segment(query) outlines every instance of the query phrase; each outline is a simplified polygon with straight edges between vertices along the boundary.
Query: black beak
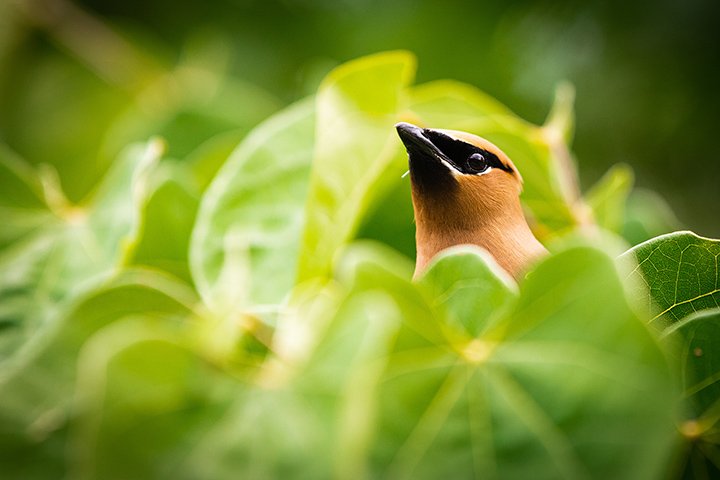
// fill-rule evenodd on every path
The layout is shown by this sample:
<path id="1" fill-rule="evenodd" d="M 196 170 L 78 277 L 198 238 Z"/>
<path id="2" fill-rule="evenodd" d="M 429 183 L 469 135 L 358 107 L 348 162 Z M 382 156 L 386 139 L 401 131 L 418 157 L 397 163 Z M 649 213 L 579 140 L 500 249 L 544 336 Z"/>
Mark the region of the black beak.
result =
<path id="1" fill-rule="evenodd" d="M 455 184 L 453 163 L 431 139 L 440 135 L 445 136 L 432 130 L 421 128 L 406 122 L 400 122 L 395 125 L 397 132 L 407 151 L 409 158 L 409 165 L 412 182 L 416 186 L 427 190 L 448 189 Z"/>
<path id="2" fill-rule="evenodd" d="M 438 162 L 445 157 L 439 149 L 432 142 L 426 135 L 426 130 L 406 122 L 400 122 L 395 125 L 397 131 L 400 138 L 404 144 L 407 151 L 411 158 L 414 154 L 437 158 Z"/>

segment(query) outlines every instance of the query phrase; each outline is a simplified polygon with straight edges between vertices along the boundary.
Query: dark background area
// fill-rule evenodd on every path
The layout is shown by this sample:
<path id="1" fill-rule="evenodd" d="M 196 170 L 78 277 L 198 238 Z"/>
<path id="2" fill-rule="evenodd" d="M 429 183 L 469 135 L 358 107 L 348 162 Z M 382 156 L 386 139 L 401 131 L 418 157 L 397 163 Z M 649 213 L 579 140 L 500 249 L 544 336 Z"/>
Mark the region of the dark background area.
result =
<path id="1" fill-rule="evenodd" d="M 227 48 L 227 73 L 267 92 L 280 106 L 312 93 L 325 73 L 339 63 L 369 53 L 399 48 L 413 51 L 418 57 L 418 83 L 445 77 L 467 82 L 493 95 L 527 120 L 541 124 L 549 110 L 557 83 L 567 79 L 577 87 L 575 150 L 584 187 L 592 185 L 612 163 L 625 162 L 635 169 L 637 186 L 655 189 L 667 199 L 684 225 L 702 235 L 720 236 L 717 214 L 720 201 L 720 155 L 715 145 L 720 121 L 720 3 L 710 0 L 639 2 L 442 1 L 316 0 L 254 1 L 250 0 L 124 1 L 84 0 L 76 4 L 143 51 L 151 64 L 174 65 L 192 39 L 206 38 Z M 134 92 L 94 73 L 58 36 L 78 37 L 79 48 L 102 49 L 102 42 L 95 45 L 93 25 L 75 24 L 63 12 L 64 1 L 12 1 L 1 8 L 0 61 L 0 139 L 33 163 L 47 162 L 72 135 L 96 138 L 108 113 L 122 109 Z M 142 75 L 109 54 L 104 59 L 114 71 L 128 72 L 127 86 L 142 82 Z M 70 197 L 80 198 L 91 181 L 67 186 Z M 90 157 L 97 147 L 90 140 L 74 150 Z M 66 120 L 69 111 L 77 117 L 75 123 Z"/>

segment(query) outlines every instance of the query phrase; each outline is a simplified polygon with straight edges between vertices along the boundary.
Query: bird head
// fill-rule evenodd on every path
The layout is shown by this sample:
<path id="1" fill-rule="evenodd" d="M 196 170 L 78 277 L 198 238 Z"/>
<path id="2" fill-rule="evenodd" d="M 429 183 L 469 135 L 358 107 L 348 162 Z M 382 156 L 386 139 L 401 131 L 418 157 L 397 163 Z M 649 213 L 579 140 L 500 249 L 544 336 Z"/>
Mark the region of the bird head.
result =
<path id="1" fill-rule="evenodd" d="M 510 211 L 514 214 L 519 207 L 519 195 L 522 189 L 522 178 L 512 161 L 497 147 L 487 140 L 475 135 L 460 131 L 423 128 L 407 123 L 397 123 L 396 129 L 408 153 L 413 199 L 417 220 L 439 222 L 445 226 L 470 227 L 474 224 L 493 222 L 506 217 Z"/>
<path id="2" fill-rule="evenodd" d="M 515 275 L 520 273 L 528 262 L 544 249 L 531 233 L 524 216 L 519 198 L 522 188 L 522 177 L 513 163 L 499 148 L 487 140 L 467 132 L 422 128 L 403 122 L 395 126 L 408 154 L 416 225 L 417 261 L 416 273 L 423 268 L 436 253 L 445 248 L 459 244 L 475 244 L 485 248 L 494 255 L 499 264 Z"/>

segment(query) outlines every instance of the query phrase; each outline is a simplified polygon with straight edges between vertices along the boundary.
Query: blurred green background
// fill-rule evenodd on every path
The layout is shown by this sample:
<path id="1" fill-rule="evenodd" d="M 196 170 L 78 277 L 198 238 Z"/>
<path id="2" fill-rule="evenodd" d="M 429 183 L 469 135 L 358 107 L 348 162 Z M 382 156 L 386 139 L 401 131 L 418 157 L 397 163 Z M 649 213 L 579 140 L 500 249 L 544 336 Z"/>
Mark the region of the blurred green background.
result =
<path id="1" fill-rule="evenodd" d="M 577 122 L 574 145 L 584 187 L 592 184 L 612 164 L 625 161 L 636 170 L 636 185 L 657 190 L 668 200 L 684 225 L 702 235 L 720 236 L 715 207 L 720 203 L 720 164 L 715 146 L 720 118 L 720 42 L 717 34 L 720 17 L 720 3 L 710 0 L 635 2 L 446 1 L 314 0 L 257 1 L 85 0 L 73 4 L 66 0 L 1 0 L 0 5 L 0 140 L 34 164 L 56 164 L 67 197 L 76 201 L 84 198 L 123 143 L 157 133 L 174 139 L 169 145 L 170 156 L 181 158 L 214 134 L 228 132 L 230 144 L 268 114 L 315 91 L 322 76 L 339 63 L 373 52 L 399 48 L 412 50 L 419 59 L 418 83 L 444 77 L 468 82 L 489 93 L 532 122 L 541 123 L 548 111 L 557 82 L 567 79 L 577 87 Z"/>

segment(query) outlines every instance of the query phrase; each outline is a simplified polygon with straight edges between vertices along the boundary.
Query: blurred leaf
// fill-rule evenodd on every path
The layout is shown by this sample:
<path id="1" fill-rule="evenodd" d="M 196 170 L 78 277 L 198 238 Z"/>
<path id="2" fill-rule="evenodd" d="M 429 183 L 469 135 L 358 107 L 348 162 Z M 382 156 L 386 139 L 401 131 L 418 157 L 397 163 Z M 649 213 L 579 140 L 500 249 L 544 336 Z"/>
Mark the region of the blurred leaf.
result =
<path id="1" fill-rule="evenodd" d="M 402 178 L 395 169 L 394 163 L 388 170 L 385 175 L 389 183 L 393 182 L 385 193 L 374 200 L 367 213 L 362 219 L 362 223 L 356 236 L 360 239 L 374 240 L 383 243 L 404 254 L 409 258 L 415 258 L 416 252 L 414 212 L 411 197 L 410 178 L 406 177 Z M 407 170 L 407 159 L 404 157 L 402 166 Z"/>
<path id="2" fill-rule="evenodd" d="M 279 108 L 278 102 L 262 89 L 238 80 L 223 78 L 212 72 L 180 64 L 175 70 L 159 78 L 138 95 L 130 108 L 120 114 L 116 122 L 109 128 L 103 147 L 103 155 L 111 156 L 125 145 L 157 135 L 163 137 L 168 145 L 168 157 L 183 159 L 205 141 L 218 134 L 233 131 L 248 132 L 260 122 Z"/>
<path id="3" fill-rule="evenodd" d="M 684 410 L 680 431 L 690 444 L 689 455 L 691 459 L 685 467 L 685 477 L 690 478 L 702 478 L 704 474 L 711 472 L 716 475 L 720 470 L 716 454 L 720 445 L 720 385 L 717 381 L 720 377 L 720 309 L 715 308 L 692 314 L 667 329 L 665 339 L 674 355 L 675 364 L 680 368 L 680 376 L 684 390 Z M 705 459 L 698 465 L 698 459 Z"/>
<path id="4" fill-rule="evenodd" d="M 213 478 L 218 479 L 251 478 L 328 478 L 330 457 L 319 453 L 330 451 L 328 422 L 332 413 L 330 402 L 321 396 L 288 388 L 279 389 L 239 388 L 235 395 L 234 402 L 217 423 L 199 438 L 192 453 L 186 458 L 178 472 L 179 478 Z"/>
<path id="5" fill-rule="evenodd" d="M 665 333 L 664 340 L 677 348 L 670 351 L 676 354 L 684 385 L 687 409 L 684 413 L 687 423 L 681 428 L 687 431 L 683 433 L 698 435 L 703 434 L 711 441 L 718 438 L 717 423 L 720 418 L 720 384 L 716 381 L 720 373 L 720 350 L 717 345 L 720 340 L 720 309 L 709 309 L 691 315 L 670 327 Z"/>
<path id="6" fill-rule="evenodd" d="M 198 438 L 219 416 L 228 403 L 229 380 L 184 345 L 184 337 L 168 319 L 141 315 L 116 322 L 102 329 L 87 342 L 81 351 L 75 407 L 77 411 L 70 437 L 70 471 L 73 478 L 94 478 L 117 479 L 146 477 L 155 478 L 176 478 L 184 473 L 180 462 L 196 444 Z"/>
<path id="7" fill-rule="evenodd" d="M 14 150 L 33 165 L 48 164 L 55 166 L 67 197 L 76 202 L 81 201 L 106 171 L 114 156 L 101 160 L 98 156 L 104 133 L 113 121 L 117 112 L 131 101 L 131 97 L 127 92 L 108 84 L 75 60 L 56 51 L 48 50 L 30 55 L 20 50 L 14 53 L 22 58 L 12 61 L 13 68 L 4 69 L 3 75 L 6 87 L 0 96 L 0 129 L 3 133 L 3 140 Z"/>
<path id="8" fill-rule="evenodd" d="M 0 144 L 0 206 L 6 208 L 11 207 L 32 209 L 46 207 L 43 197 L 42 188 L 41 184 L 34 169 L 28 165 L 18 156 L 3 144 Z"/>
<path id="9" fill-rule="evenodd" d="M 625 239 L 632 245 L 636 245 L 657 236 L 675 231 L 681 228 L 681 224 L 666 201 L 654 191 L 643 189 L 634 189 L 628 197 L 625 209 L 625 218 L 622 233 Z"/>
<path id="10" fill-rule="evenodd" d="M 571 228 L 577 224 L 575 201 L 562 183 L 565 173 L 560 171 L 563 167 L 557 158 L 555 140 L 548 130 L 527 123 L 473 87 L 454 82 L 434 82 L 413 88 L 411 104 L 412 113 L 420 117 L 424 126 L 436 128 L 464 130 L 486 138 L 496 144 L 513 160 L 524 180 L 524 188 L 521 198 L 539 225 L 533 225 L 538 237 L 544 238 L 560 231 Z"/>
<path id="11" fill-rule="evenodd" d="M 188 266 L 189 241 L 199 203 L 199 195 L 176 177 L 180 175 L 172 175 L 172 170 L 180 170 L 176 167 L 170 169 L 171 173 L 150 194 L 142 208 L 137 234 L 133 241 L 126 244 L 125 263 L 129 264 L 153 266 L 166 271 L 190 283 L 191 278 Z"/>
<path id="12" fill-rule="evenodd" d="M 698 311 L 717 308 L 720 299 L 718 259 L 720 255 L 720 241 L 700 237 L 691 232 L 683 231 L 660 236 L 632 248 L 620 258 L 632 265 L 637 261 L 637 266 L 627 277 L 638 285 L 631 294 L 652 313 L 651 322 L 662 318 L 670 323 L 674 323 Z"/>
<path id="13" fill-rule="evenodd" d="M 131 264 L 140 264 L 158 267 L 192 284 L 188 263 L 190 238 L 196 219 L 202 193 L 241 141 L 245 132 L 238 129 L 215 136 L 203 143 L 181 162 L 166 159 L 154 174 L 152 191 L 143 207 L 141 217 L 142 221 L 132 242 L 126 245 L 125 262 Z"/>
<path id="14" fill-rule="evenodd" d="M 35 171 L 20 158 L 5 146 L 0 143 L 0 215 L 3 220 L 3 227 L 0 231 L 0 251 L 9 245 L 18 241 L 23 237 L 38 229 L 42 228 L 50 219 L 50 215 L 43 197 L 42 187 Z"/>
<path id="15" fill-rule="evenodd" d="M 294 283 L 303 217 L 303 204 L 306 197 L 313 144 L 314 116 L 313 104 L 303 101 L 274 116 L 255 129 L 242 143 L 223 166 L 203 196 L 190 245 L 190 267 L 194 281 L 206 304 L 220 311 L 237 304 L 264 303 L 277 304 L 287 295 Z M 255 280 L 252 284 L 230 283 L 222 274 L 230 269 L 243 269 Z M 228 258 L 228 247 L 235 248 L 235 258 Z"/>
<path id="16" fill-rule="evenodd" d="M 127 150 L 97 189 L 91 203 L 82 207 L 72 206 L 60 202 L 62 193 L 52 193 L 54 186 L 46 183 L 46 195 L 57 203 L 50 205 L 54 215 L 30 236 L 6 249 L 0 257 L 0 269 L 4 272 L 0 280 L 0 324 L 4 327 L 0 333 L 0 362 L 22 354 L 24 346 L 36 333 L 47 327 L 62 305 L 72 302 L 74 296 L 93 287 L 99 279 L 115 270 L 119 263 L 121 242 L 131 235 L 138 223 L 138 210 L 147 176 L 160 151 L 157 144 L 151 143 L 144 148 L 136 147 Z"/>
<path id="17" fill-rule="evenodd" d="M 409 53 L 400 51 L 373 55 L 349 62 L 337 68 L 326 77 L 317 94 L 317 111 L 316 144 L 311 176 L 309 197 L 306 206 L 306 217 L 298 275 L 299 281 L 326 276 L 331 270 L 336 252 L 354 235 L 362 216 L 382 189 L 379 185 L 387 181 L 381 177 L 394 158 L 399 158 L 400 150 L 393 127 L 403 106 L 403 90 L 411 80 L 415 67 L 414 58 Z"/>
<path id="18" fill-rule="evenodd" d="M 185 466 L 189 478 L 320 478 L 356 478 L 366 469 L 367 453 L 372 436 L 375 390 L 383 366 L 382 361 L 392 344 L 398 326 L 397 313 L 392 301 L 379 292 L 350 295 L 330 310 L 322 309 L 317 314 L 330 317 L 312 322 L 317 328 L 318 339 L 309 357 L 300 362 L 287 363 L 278 359 L 270 359 L 255 378 L 252 388 L 239 387 L 233 405 L 201 441 Z"/>
<path id="19" fill-rule="evenodd" d="M 601 227 L 613 232 L 619 232 L 623 226 L 625 218 L 625 209 L 628 197 L 632 188 L 634 176 L 631 168 L 625 165 L 614 165 L 585 195 L 588 206 L 592 209 L 596 223 Z"/>
<path id="20" fill-rule="evenodd" d="M 65 465 L 67 423 L 71 419 L 70 404 L 75 381 L 77 356 L 85 342 L 92 334 L 106 325 L 131 315 L 143 314 L 178 319 L 186 316 L 196 301 L 194 294 L 185 286 L 169 277 L 145 270 L 130 270 L 122 273 L 83 296 L 75 299 L 72 306 L 46 323 L 4 363 L 0 375 L 0 446 L 0 464 L 4 473 L 11 478 L 29 478 L 29 472 L 42 465 L 51 468 L 52 476 L 57 476 Z M 39 478 L 49 478 L 47 474 L 39 474 Z"/>
<path id="21" fill-rule="evenodd" d="M 242 130 L 234 130 L 216 135 L 204 142 L 189 154 L 184 160 L 183 165 L 191 172 L 190 174 L 201 192 L 205 190 L 217 173 L 240 143 L 245 136 L 246 132 Z"/>
<path id="22" fill-rule="evenodd" d="M 552 135 L 556 136 L 563 144 L 567 145 L 572 141 L 575 125 L 574 109 L 575 95 L 575 90 L 572 84 L 568 82 L 562 82 L 557 87 L 555 93 L 555 99 L 551 110 L 545 123 L 544 128 L 552 132 Z"/>
<path id="23" fill-rule="evenodd" d="M 470 85 L 451 80 L 438 80 L 413 87 L 411 92 L 412 98 L 411 110 L 410 114 L 415 113 L 420 115 L 422 120 L 426 122 L 425 128 L 463 129 L 465 125 L 477 120 L 481 117 L 498 115 L 503 116 L 513 116 L 512 111 L 495 99 L 476 88 Z"/>
<path id="24" fill-rule="evenodd" d="M 628 307 L 612 258 L 587 246 L 562 252 L 541 263 L 521 287 L 520 299 L 511 313 L 494 328 L 475 339 L 430 333 L 446 329 L 408 281 L 390 274 L 385 260 L 355 260 L 355 288 L 376 289 L 381 285 L 395 300 L 403 315 L 403 324 L 380 387 L 376 435 L 372 443 L 373 474 L 397 478 L 483 477 L 514 478 L 656 478 L 667 467 L 666 460 L 674 439 L 672 416 L 675 396 L 663 356 L 649 332 Z"/>
<path id="25" fill-rule="evenodd" d="M 517 299 L 517 285 L 486 251 L 473 246 L 459 246 L 444 251 L 435 258 L 419 282 L 433 291 L 434 304 L 445 306 L 449 321 L 464 329 L 470 337 L 477 337 L 499 320 L 505 317 Z"/>

